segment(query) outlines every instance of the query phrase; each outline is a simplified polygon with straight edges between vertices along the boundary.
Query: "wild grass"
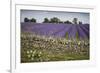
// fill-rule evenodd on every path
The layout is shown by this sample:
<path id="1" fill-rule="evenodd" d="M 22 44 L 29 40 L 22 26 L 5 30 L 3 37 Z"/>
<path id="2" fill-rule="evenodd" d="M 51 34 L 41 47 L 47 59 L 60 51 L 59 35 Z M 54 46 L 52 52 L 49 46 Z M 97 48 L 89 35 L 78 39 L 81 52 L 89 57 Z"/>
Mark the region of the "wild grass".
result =
<path id="1" fill-rule="evenodd" d="M 78 60 L 89 60 L 89 41 L 88 39 L 84 39 L 78 40 L 80 39 L 76 40 L 78 39 L 71 39 L 69 40 L 65 38 L 53 37 L 49 36 L 45 37 L 47 36 L 42 36 L 29 33 L 23 33 L 22 31 L 21 36 L 21 63 L 25 63 L 29 62 L 27 63 L 34 62 L 42 62 L 57 61 L 63 61 Z M 66 33 L 66 36 L 68 39 L 67 35 Z"/>

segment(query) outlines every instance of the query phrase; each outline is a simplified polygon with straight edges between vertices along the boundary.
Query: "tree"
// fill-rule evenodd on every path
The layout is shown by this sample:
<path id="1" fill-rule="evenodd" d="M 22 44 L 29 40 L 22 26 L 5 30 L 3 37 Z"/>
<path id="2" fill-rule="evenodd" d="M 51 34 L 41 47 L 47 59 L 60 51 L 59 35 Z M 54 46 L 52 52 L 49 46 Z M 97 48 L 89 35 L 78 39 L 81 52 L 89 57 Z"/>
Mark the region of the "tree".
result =
<path id="1" fill-rule="evenodd" d="M 48 18 L 44 18 L 43 24 L 44 23 L 49 23 L 49 19 Z"/>
<path id="2" fill-rule="evenodd" d="M 63 21 L 59 21 L 59 23 L 65 23 Z"/>
<path id="3" fill-rule="evenodd" d="M 68 20 L 63 23 L 67 24 L 71 24 L 73 23 Z"/>
<path id="4" fill-rule="evenodd" d="M 59 23 L 60 21 L 61 20 L 56 17 L 54 17 L 50 19 L 50 22 L 53 23 Z"/>
<path id="5" fill-rule="evenodd" d="M 24 22 L 29 22 L 29 19 L 28 18 L 24 18 Z"/>
<path id="6" fill-rule="evenodd" d="M 82 24 L 81 20 L 80 22 L 79 20 L 79 24 Z"/>
<path id="7" fill-rule="evenodd" d="M 32 22 L 36 23 L 36 19 L 34 18 L 33 18 L 29 21 Z"/>
<path id="8" fill-rule="evenodd" d="M 78 24 L 78 18 L 74 18 L 73 20 L 73 24 Z"/>

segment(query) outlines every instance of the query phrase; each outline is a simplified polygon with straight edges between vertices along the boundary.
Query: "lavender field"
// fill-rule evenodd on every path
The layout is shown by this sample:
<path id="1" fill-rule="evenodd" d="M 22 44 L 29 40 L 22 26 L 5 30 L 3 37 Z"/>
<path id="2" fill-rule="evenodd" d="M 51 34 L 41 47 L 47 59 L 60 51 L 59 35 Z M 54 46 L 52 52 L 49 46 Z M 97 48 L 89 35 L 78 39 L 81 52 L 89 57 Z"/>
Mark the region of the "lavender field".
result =
<path id="1" fill-rule="evenodd" d="M 78 60 L 89 60 L 89 45 L 90 47 L 89 38 L 90 36 L 89 35 L 90 31 L 89 33 L 89 24 L 69 24 L 59 23 L 60 24 L 53 23 L 36 23 L 28 22 L 25 22 L 21 23 L 21 61 L 22 63 L 33 62 L 40 62 L 57 61 L 61 61 Z"/>

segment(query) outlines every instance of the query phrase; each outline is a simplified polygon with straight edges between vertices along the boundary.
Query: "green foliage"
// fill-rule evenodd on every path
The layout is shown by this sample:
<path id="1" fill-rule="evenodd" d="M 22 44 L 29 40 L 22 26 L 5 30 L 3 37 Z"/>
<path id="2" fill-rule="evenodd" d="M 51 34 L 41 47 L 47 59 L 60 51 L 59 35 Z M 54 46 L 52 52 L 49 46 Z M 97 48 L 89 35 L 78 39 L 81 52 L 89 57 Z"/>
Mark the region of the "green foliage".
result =
<path id="1" fill-rule="evenodd" d="M 68 20 L 66 21 L 61 21 L 59 18 L 55 17 L 50 18 L 52 19 L 44 18 L 43 24 L 44 23 L 59 23 L 72 24 L 82 24 L 82 22 L 80 20 L 78 23 L 78 18 L 73 18 L 73 21 L 72 22 Z M 24 18 L 24 22 L 31 22 L 36 23 L 38 21 L 34 18 L 30 19 L 26 17 Z"/>
<path id="2" fill-rule="evenodd" d="M 69 37 L 68 32 L 66 32 L 66 39 L 70 38 Z"/>
<path id="3" fill-rule="evenodd" d="M 24 18 L 24 22 L 29 22 L 29 19 L 28 18 Z"/>
<path id="4" fill-rule="evenodd" d="M 59 21 L 59 23 L 65 23 L 63 21 Z"/>
<path id="5" fill-rule="evenodd" d="M 74 24 L 78 24 L 78 18 L 74 18 L 73 21 Z"/>
<path id="6" fill-rule="evenodd" d="M 73 23 L 68 20 L 63 23 L 67 24 L 71 24 Z"/>
<path id="7" fill-rule="evenodd" d="M 48 18 L 44 18 L 43 24 L 44 23 L 49 23 L 49 19 Z"/>
<path id="8" fill-rule="evenodd" d="M 36 23 L 36 19 L 33 18 L 29 21 L 35 23 Z"/>
<path id="9" fill-rule="evenodd" d="M 24 18 L 24 22 L 32 22 L 36 23 L 36 19 L 34 18 L 30 19 L 26 18 Z"/>
<path id="10" fill-rule="evenodd" d="M 83 40 L 85 39 L 79 40 L 78 40 L 70 39 L 72 40 L 66 39 L 68 37 L 68 33 L 66 33 L 66 38 L 56 38 L 48 37 L 40 36 L 30 33 L 23 33 L 22 31 L 21 36 L 21 61 L 22 63 L 33 62 L 41 62 L 56 61 L 61 61 L 76 60 L 88 60 L 89 58 L 89 40 Z M 76 37 L 78 38 L 78 33 L 76 33 Z"/>
<path id="11" fill-rule="evenodd" d="M 50 19 L 50 23 L 59 23 L 60 21 L 60 19 L 56 17 L 54 17 Z"/>
<path id="12" fill-rule="evenodd" d="M 79 34 L 80 33 L 76 32 L 76 40 L 79 40 L 80 39 Z"/>
<path id="13" fill-rule="evenodd" d="M 79 20 L 79 24 L 82 24 L 81 20 L 80 22 Z"/>

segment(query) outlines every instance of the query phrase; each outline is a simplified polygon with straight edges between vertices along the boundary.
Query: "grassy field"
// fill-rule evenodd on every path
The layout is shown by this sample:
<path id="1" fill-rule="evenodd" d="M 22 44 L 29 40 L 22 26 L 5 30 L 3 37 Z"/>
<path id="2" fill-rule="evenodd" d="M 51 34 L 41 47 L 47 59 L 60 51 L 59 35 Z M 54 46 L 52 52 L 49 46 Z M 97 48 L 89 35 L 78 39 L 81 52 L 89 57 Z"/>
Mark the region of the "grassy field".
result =
<path id="1" fill-rule="evenodd" d="M 89 40 L 87 39 L 80 40 L 78 39 L 71 39 L 69 40 L 65 38 L 53 37 L 51 37 L 41 36 L 29 33 L 23 33 L 22 31 L 21 36 L 21 63 L 25 63 L 38 62 L 42 62 L 57 61 L 63 61 L 78 60 L 89 60 Z"/>

